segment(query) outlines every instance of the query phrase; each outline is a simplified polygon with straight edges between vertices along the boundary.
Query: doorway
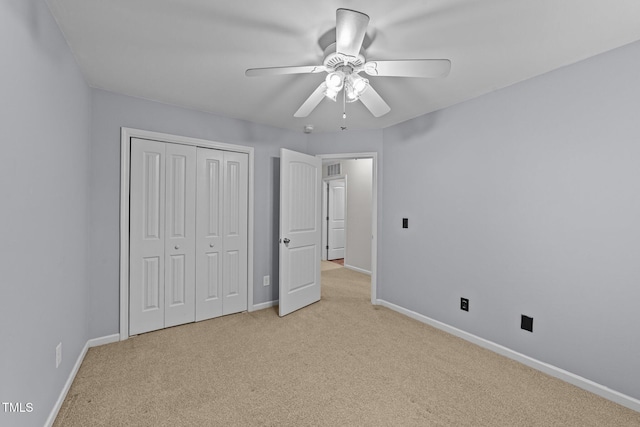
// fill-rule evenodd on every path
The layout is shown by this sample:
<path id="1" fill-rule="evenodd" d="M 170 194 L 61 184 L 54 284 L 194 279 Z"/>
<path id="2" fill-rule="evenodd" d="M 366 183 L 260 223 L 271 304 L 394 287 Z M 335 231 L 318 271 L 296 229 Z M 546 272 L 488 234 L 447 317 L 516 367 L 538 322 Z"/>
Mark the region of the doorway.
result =
<path id="1" fill-rule="evenodd" d="M 378 189 L 377 152 L 365 152 L 363 153 L 328 154 L 318 155 L 323 161 L 323 224 L 322 260 L 327 260 L 327 234 L 328 230 L 327 217 L 329 200 L 327 188 L 330 181 L 336 179 L 345 178 L 346 183 L 345 222 L 345 250 L 344 267 L 367 274 L 371 276 L 371 304 L 377 304 L 376 282 L 377 278 L 377 225 Z M 363 175 L 369 175 L 367 180 L 361 179 Z M 359 236 L 356 240 L 352 239 L 354 235 Z M 333 173 L 329 176 L 330 168 Z"/>

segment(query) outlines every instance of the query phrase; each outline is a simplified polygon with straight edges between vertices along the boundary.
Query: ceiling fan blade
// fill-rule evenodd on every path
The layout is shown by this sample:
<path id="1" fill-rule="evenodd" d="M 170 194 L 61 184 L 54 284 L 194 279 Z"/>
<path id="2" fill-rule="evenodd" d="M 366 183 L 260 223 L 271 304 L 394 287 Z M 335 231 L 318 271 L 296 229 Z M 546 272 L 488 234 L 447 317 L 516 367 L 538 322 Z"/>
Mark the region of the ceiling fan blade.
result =
<path id="1" fill-rule="evenodd" d="M 373 88 L 370 84 L 365 91 L 360 95 L 360 100 L 370 111 L 374 117 L 380 117 L 386 114 L 391 110 L 389 106 L 382 98 Z"/>
<path id="2" fill-rule="evenodd" d="M 447 59 L 421 59 L 417 60 L 400 60 L 378 61 L 370 61 L 364 64 L 364 71 L 371 76 L 411 77 L 430 78 L 445 77 L 449 73 L 451 66 L 451 61 Z"/>
<path id="3" fill-rule="evenodd" d="M 294 74 L 317 73 L 321 72 L 326 71 L 325 65 L 319 65 L 317 66 L 302 66 L 280 67 L 258 68 L 247 69 L 244 75 L 248 77 L 261 76 L 266 76 L 281 75 Z"/>
<path id="4" fill-rule="evenodd" d="M 294 116 L 299 118 L 306 117 L 314 110 L 324 97 L 324 93 L 327 87 L 325 82 L 323 81 L 295 113 Z"/>
<path id="5" fill-rule="evenodd" d="M 357 57 L 360 52 L 369 21 L 369 16 L 363 13 L 348 9 L 337 9 L 336 16 L 336 49 L 338 53 L 353 57 Z"/>

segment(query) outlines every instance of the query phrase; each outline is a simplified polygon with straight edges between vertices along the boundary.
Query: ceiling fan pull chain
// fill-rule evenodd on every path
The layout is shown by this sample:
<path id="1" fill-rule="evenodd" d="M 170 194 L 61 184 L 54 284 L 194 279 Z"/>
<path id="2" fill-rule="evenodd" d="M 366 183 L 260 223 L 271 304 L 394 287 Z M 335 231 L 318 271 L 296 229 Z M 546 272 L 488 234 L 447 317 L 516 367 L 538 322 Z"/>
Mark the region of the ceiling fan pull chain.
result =
<path id="1" fill-rule="evenodd" d="M 343 120 L 346 120 L 346 92 L 347 91 L 343 90 Z M 346 121 L 345 124 L 346 126 Z"/>
<path id="2" fill-rule="evenodd" d="M 341 126 L 341 130 L 347 130 L 346 121 L 346 92 L 347 91 L 343 90 L 343 126 Z"/>

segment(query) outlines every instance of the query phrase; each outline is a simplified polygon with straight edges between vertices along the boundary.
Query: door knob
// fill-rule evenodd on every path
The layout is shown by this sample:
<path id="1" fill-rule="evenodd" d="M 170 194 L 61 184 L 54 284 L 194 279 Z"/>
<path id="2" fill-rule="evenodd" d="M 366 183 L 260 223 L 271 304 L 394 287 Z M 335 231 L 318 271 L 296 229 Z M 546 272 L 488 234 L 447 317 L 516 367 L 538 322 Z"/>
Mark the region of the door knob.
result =
<path id="1" fill-rule="evenodd" d="M 284 238 L 283 241 L 285 244 L 286 245 L 288 245 L 290 243 L 290 239 L 286 238 Z"/>
<path id="2" fill-rule="evenodd" d="M 212 249 L 214 247 L 214 243 L 210 243 L 209 245 Z"/>
<path id="3" fill-rule="evenodd" d="M 175 249 L 178 250 L 179 248 L 178 244 L 177 246 L 176 244 Z"/>

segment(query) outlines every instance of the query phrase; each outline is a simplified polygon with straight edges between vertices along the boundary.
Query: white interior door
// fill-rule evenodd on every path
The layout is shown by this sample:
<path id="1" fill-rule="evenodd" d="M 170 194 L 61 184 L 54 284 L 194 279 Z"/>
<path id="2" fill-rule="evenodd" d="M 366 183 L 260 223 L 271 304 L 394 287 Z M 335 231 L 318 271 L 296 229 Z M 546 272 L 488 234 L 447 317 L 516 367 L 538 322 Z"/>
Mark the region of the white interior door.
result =
<path id="1" fill-rule="evenodd" d="M 223 175 L 223 246 L 224 250 L 223 259 L 223 315 L 235 313 L 247 310 L 247 288 L 248 284 L 247 245 L 248 187 L 248 157 L 247 153 L 224 152 Z"/>
<path id="2" fill-rule="evenodd" d="M 345 230 L 346 214 L 346 181 L 343 179 L 329 181 L 328 224 L 328 253 L 327 260 L 341 259 L 345 257 L 345 241 L 346 235 Z"/>
<path id="3" fill-rule="evenodd" d="M 176 144 L 166 144 L 166 155 L 165 168 L 166 172 L 165 219 L 165 305 L 164 328 L 195 321 L 195 237 L 196 165 L 196 147 Z"/>
<path id="4" fill-rule="evenodd" d="M 133 139 L 131 147 L 130 255 L 130 334 L 132 335 L 195 321 L 195 199 L 196 183 L 195 179 L 196 155 L 195 147 L 138 139 Z"/>
<path id="5" fill-rule="evenodd" d="M 202 148 L 184 144 L 175 144 L 132 138 L 131 147 L 130 189 L 129 334 L 134 335 L 163 328 L 247 310 L 248 272 L 248 154 Z"/>
<path id="6" fill-rule="evenodd" d="M 320 265 L 321 231 L 321 159 L 281 148 L 280 171 L 280 234 L 279 267 L 279 315 L 283 316 L 308 305 L 320 300 L 321 294 Z"/>
<path id="7" fill-rule="evenodd" d="M 131 139 L 131 169 L 130 178 L 131 182 L 130 201 L 130 311 L 129 334 L 132 335 L 163 328 L 164 324 L 165 260 L 164 254 L 165 246 L 164 236 L 165 232 L 165 144 L 149 140 Z"/>
<path id="8" fill-rule="evenodd" d="M 227 152 L 203 148 L 198 148 L 197 248 L 196 320 L 203 320 L 247 310 L 248 264 L 247 266 L 248 236 L 248 155 L 244 153 Z"/>
<path id="9" fill-rule="evenodd" d="M 222 316 L 222 275 L 223 241 L 222 237 L 223 207 L 222 197 L 223 191 L 223 152 L 218 150 L 197 148 L 197 192 L 196 225 L 197 229 L 196 248 L 196 321 Z"/>

